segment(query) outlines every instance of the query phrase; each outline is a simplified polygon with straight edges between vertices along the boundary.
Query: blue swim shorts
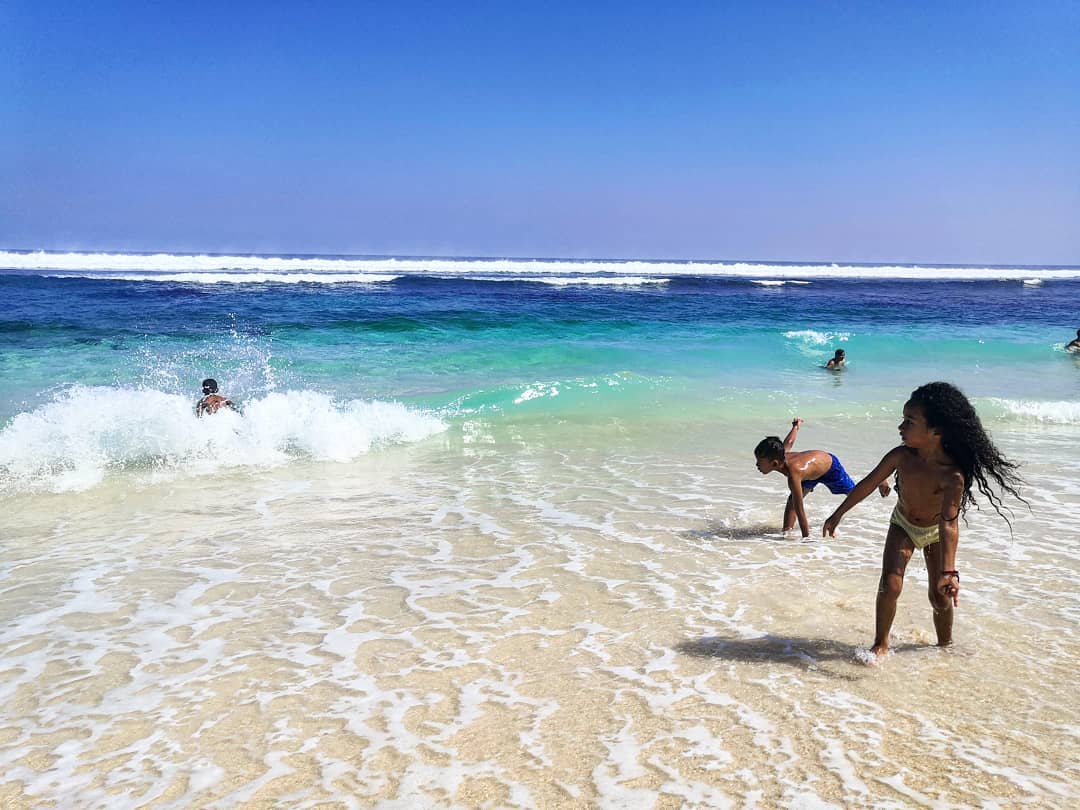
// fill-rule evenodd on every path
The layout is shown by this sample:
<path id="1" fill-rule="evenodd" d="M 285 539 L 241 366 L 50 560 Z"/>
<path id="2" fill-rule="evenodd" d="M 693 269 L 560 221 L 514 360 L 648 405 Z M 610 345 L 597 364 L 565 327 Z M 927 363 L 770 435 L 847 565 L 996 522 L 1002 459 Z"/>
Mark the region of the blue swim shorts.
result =
<path id="1" fill-rule="evenodd" d="M 817 479 L 801 482 L 804 492 L 810 491 L 819 484 L 824 484 L 832 494 L 848 494 L 855 487 L 855 483 L 851 478 L 835 455 L 830 454 L 832 461 L 829 471 L 824 475 Z"/>

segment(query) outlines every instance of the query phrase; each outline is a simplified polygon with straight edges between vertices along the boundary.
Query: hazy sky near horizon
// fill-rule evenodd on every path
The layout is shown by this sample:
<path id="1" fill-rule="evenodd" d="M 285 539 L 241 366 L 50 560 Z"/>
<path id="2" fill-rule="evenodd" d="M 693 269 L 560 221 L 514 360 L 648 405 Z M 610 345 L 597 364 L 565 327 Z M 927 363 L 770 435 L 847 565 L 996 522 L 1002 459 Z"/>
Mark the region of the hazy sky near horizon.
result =
<path id="1" fill-rule="evenodd" d="M 720 3 L 540 2 L 418 3 L 107 3 L 0 2 L 0 248 L 508 256 L 1080 264 L 1080 2 L 906 4 L 859 2 Z"/>

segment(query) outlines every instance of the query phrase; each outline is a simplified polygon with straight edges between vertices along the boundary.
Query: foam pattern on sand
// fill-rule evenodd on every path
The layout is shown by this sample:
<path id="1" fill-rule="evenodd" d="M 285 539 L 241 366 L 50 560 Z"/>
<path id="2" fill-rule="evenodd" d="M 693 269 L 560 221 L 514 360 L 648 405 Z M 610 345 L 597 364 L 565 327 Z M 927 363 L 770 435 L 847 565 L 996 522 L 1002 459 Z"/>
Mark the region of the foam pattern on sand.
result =
<path id="1" fill-rule="evenodd" d="M 602 437 L 577 433 L 581 447 L 563 454 L 525 428 L 497 434 L 478 423 L 398 465 L 403 448 L 322 474 L 320 465 L 300 463 L 212 486 L 200 478 L 171 483 L 168 503 L 143 512 L 156 490 L 102 486 L 93 494 L 53 495 L 86 515 L 76 526 L 38 509 L 9 537 L 0 568 L 0 705 L 0 790 L 36 803 L 73 795 L 86 807 L 135 807 L 150 804 L 234 806 L 287 799 L 296 808 L 337 800 L 356 806 L 629 807 L 668 803 L 701 806 L 883 806 L 1016 800 L 1053 806 L 1071 796 L 1069 748 L 1039 741 L 1069 738 L 1076 630 L 1063 630 L 1062 610 L 1076 628 L 1076 589 L 1047 577 L 1075 562 L 1075 550 L 1049 537 L 1077 505 L 1051 469 L 1033 469 L 1035 516 L 1016 515 L 1015 528 L 1025 537 L 1023 566 L 1001 558 L 1008 535 L 995 517 L 974 512 L 964 532 L 965 586 L 957 649 L 935 650 L 921 569 L 913 563 L 889 662 L 871 670 L 856 660 L 870 630 L 876 567 L 891 502 L 875 500 L 846 518 L 839 538 L 825 542 L 785 538 L 775 529 L 783 489 L 764 477 L 718 468 L 689 447 L 643 452 L 640 439 L 621 447 L 616 427 Z M 807 506 L 817 526 L 836 500 L 813 496 Z M 849 450 L 852 467 L 872 460 Z"/>

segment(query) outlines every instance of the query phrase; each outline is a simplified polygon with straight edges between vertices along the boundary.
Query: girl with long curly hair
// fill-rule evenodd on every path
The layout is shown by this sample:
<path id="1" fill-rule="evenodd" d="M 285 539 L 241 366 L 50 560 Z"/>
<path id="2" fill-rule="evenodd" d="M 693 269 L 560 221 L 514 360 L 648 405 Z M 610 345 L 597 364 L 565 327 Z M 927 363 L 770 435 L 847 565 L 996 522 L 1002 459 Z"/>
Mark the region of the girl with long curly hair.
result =
<path id="1" fill-rule="evenodd" d="M 972 491 L 973 483 L 1008 524 L 1001 510 L 1002 500 L 994 488 L 1024 501 L 1017 491 L 1022 482 L 1017 473 L 1018 465 L 1003 456 L 988 437 L 973 406 L 959 389 L 946 382 L 932 382 L 917 388 L 903 408 L 903 420 L 898 427 L 902 444 L 890 451 L 867 477 L 860 481 L 824 524 L 823 535 L 834 536 L 841 517 L 895 472 L 898 502 L 892 514 L 886 538 L 876 605 L 875 637 L 872 652 L 880 658 L 889 651 L 889 635 L 908 562 L 916 548 L 922 550 L 929 572 L 929 598 L 939 647 L 952 644 L 953 608 L 959 604 L 960 578 L 956 563 L 960 518 L 975 501 Z"/>

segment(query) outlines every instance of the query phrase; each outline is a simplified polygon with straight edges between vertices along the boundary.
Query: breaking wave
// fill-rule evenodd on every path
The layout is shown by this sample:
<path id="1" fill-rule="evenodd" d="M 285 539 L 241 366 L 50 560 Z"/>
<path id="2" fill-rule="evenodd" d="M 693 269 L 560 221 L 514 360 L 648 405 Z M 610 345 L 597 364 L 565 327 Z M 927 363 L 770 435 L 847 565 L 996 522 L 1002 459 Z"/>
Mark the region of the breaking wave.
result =
<path id="1" fill-rule="evenodd" d="M 1080 278 L 1080 267 L 1057 268 L 834 264 L 702 261 L 590 260 L 546 259 L 363 257 L 184 254 L 159 253 L 153 254 L 10 251 L 0 251 L 0 267 L 19 272 L 112 279 L 198 283 L 257 282 L 375 283 L 405 276 L 464 278 L 480 280 L 529 280 L 550 284 L 608 283 L 635 286 L 678 277 L 710 277 L 747 279 L 763 285 L 776 280 L 869 278 L 884 280 L 916 279 L 1009 280 L 1030 284 L 1037 281 Z M 580 279 L 607 279 L 603 281 L 584 281 Z"/>
<path id="2" fill-rule="evenodd" d="M 340 403 L 321 393 L 306 391 L 277 392 L 243 403 L 243 412 L 223 410 L 206 418 L 196 418 L 191 400 L 158 391 L 101 387 L 74 386 L 45 405 L 14 417 L 0 431 L 0 492 L 85 490 L 99 483 L 110 473 L 126 471 L 172 472 L 199 475 L 241 466 L 274 466 L 301 458 L 345 463 L 387 444 L 416 442 L 447 429 L 441 419 L 394 402 L 352 400 Z"/>

